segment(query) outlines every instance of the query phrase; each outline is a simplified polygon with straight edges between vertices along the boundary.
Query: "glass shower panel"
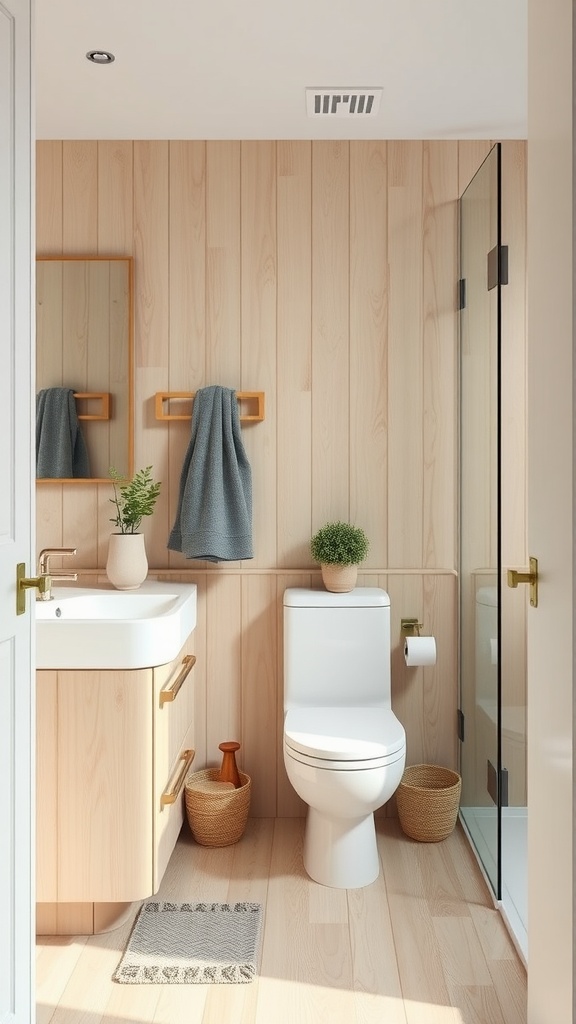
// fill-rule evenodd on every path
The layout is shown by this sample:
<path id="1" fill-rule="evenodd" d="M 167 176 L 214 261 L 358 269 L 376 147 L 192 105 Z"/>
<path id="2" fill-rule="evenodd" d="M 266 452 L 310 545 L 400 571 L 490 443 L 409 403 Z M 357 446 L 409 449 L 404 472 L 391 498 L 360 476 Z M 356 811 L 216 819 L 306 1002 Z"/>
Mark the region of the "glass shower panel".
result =
<path id="1" fill-rule="evenodd" d="M 499 811 L 500 757 L 500 679 L 499 654 L 500 594 L 499 434 L 500 412 L 500 146 L 492 149 L 460 199 L 460 527 L 460 712 L 462 793 L 460 814 L 496 896 L 500 897 L 500 815 Z"/>

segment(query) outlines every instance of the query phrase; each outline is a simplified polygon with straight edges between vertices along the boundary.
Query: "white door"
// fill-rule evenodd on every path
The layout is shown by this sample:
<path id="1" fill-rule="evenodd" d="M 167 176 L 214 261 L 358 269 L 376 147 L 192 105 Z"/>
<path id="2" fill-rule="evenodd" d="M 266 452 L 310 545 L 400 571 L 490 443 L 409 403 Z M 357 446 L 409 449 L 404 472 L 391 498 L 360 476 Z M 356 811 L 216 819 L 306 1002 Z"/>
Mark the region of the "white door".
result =
<path id="1" fill-rule="evenodd" d="M 31 575 L 33 490 L 32 432 L 31 302 L 32 290 L 31 169 L 30 0 L 0 0 L 0 774 L 2 817 L 0 829 L 0 1021 L 4 1024 L 29 1024 L 34 1018 L 32 991 L 33 936 L 33 860 L 32 856 L 33 754 L 32 626 L 34 617 L 29 607 L 35 591 L 28 595 L 26 614 L 16 615 L 16 566 L 20 561 L 26 564 L 27 575 Z"/>
<path id="2" fill-rule="evenodd" d="M 575 290 L 573 248 L 574 205 L 573 201 L 572 0 L 529 0 L 528 239 L 528 425 L 528 542 L 530 555 L 539 558 L 539 608 L 528 608 L 528 1024 L 573 1021 L 573 800 L 574 556 L 573 300 Z"/>

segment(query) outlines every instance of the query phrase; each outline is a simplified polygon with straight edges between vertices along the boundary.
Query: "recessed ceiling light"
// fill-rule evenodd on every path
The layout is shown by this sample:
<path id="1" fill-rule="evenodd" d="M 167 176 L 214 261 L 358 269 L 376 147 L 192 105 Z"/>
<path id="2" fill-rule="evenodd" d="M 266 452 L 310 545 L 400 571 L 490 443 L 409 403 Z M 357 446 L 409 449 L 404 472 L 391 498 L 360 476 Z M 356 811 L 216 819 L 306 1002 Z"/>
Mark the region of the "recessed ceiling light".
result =
<path id="1" fill-rule="evenodd" d="M 115 60 L 115 56 L 110 52 L 102 50 L 91 50 L 86 55 L 87 59 L 92 62 L 98 64 L 110 64 Z"/>

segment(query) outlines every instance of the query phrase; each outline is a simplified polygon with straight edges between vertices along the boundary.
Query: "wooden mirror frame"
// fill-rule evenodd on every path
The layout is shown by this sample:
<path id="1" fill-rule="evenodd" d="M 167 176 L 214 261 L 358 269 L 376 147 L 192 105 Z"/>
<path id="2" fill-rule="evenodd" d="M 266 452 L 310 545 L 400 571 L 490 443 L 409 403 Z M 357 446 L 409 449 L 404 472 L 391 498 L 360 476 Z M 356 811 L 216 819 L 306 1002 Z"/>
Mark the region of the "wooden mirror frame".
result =
<path id="1" fill-rule="evenodd" d="M 36 263 L 46 263 L 121 262 L 126 264 L 128 279 L 127 352 L 126 370 L 127 374 L 127 391 L 125 404 L 127 409 L 127 451 L 125 457 L 125 465 L 116 465 L 118 471 L 130 478 L 134 470 L 134 278 L 133 258 L 128 256 L 79 254 L 63 255 L 63 254 L 37 256 Z M 116 404 L 113 394 L 100 388 L 86 389 L 75 392 L 83 410 L 79 417 L 82 421 L 100 421 L 114 417 Z M 110 483 L 110 476 L 97 476 L 68 478 L 56 477 L 35 478 L 37 484 L 87 484 Z M 42 387 L 51 386 L 37 382 L 37 392 Z M 36 308 L 38 309 L 39 298 L 36 294 Z M 38 346 L 38 328 L 36 334 L 36 343 Z M 38 348 L 36 357 L 38 365 Z"/>

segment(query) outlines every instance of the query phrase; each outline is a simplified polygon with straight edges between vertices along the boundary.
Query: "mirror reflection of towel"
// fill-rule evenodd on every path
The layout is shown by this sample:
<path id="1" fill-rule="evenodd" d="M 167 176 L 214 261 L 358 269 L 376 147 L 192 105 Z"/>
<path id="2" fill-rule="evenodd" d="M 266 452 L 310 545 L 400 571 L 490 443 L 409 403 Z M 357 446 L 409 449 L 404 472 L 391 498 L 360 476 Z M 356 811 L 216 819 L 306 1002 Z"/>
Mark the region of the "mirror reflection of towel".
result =
<path id="1" fill-rule="evenodd" d="M 168 542 L 168 549 L 181 552 L 187 557 L 217 562 L 252 558 L 252 490 L 251 471 L 242 440 L 236 391 L 218 386 L 211 386 L 197 391 L 194 399 L 191 438 L 182 469 L 177 514 Z"/>
<path id="2" fill-rule="evenodd" d="M 52 387 L 39 391 L 36 400 L 36 478 L 85 478 L 90 476 L 89 460 L 86 445 L 79 425 L 73 388 Z"/>

